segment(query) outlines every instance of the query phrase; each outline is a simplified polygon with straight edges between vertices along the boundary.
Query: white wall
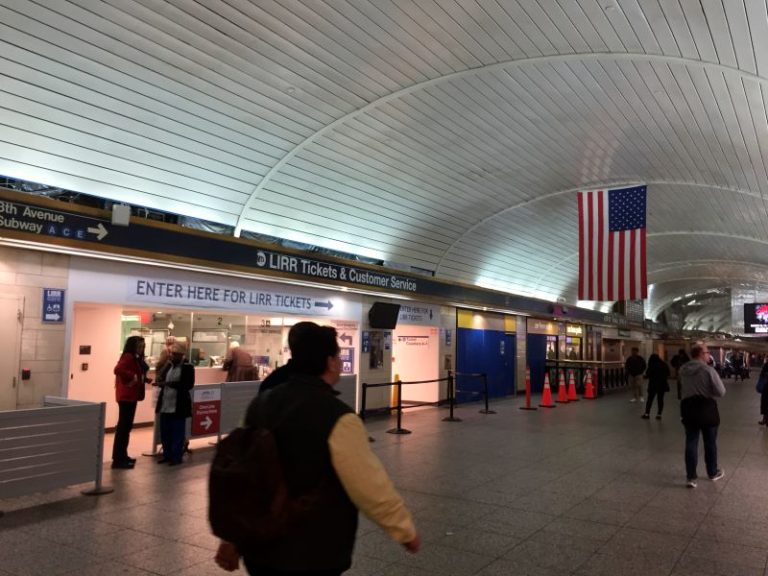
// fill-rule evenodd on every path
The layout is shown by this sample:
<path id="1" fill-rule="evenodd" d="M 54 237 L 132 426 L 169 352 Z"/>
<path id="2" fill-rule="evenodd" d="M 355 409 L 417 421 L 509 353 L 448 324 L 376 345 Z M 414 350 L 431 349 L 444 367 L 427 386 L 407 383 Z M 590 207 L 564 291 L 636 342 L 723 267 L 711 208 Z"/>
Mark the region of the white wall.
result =
<path id="1" fill-rule="evenodd" d="M 428 326 L 398 325 L 393 335 L 393 359 L 392 364 L 393 380 L 396 373 L 402 381 L 414 381 L 437 380 L 439 376 L 438 354 L 439 350 L 439 328 Z M 438 382 L 433 383 L 403 386 L 403 400 L 418 402 L 435 402 L 439 401 L 440 387 Z"/>
<path id="2" fill-rule="evenodd" d="M 0 246 L 0 290 L 5 294 L 22 298 L 24 303 L 21 336 L 20 367 L 31 370 L 31 379 L 24 381 L 18 380 L 18 408 L 40 407 L 44 395 L 62 395 L 64 345 L 65 341 L 65 323 L 42 323 L 42 293 L 44 288 L 58 288 L 66 290 L 68 286 L 67 275 L 70 260 L 68 256 Z M 0 305 L 14 305 L 14 314 L 17 299 L 6 299 Z M 5 354 L 19 353 L 11 350 L 4 350 Z M 10 385 L 9 381 L 0 385 Z"/>
<path id="3" fill-rule="evenodd" d="M 113 427 L 117 424 L 118 410 L 115 398 L 114 377 L 113 369 L 122 352 L 121 331 L 121 321 L 122 305 L 89 304 L 77 303 L 74 308 L 70 351 L 68 397 L 82 401 L 107 402 L 106 427 Z M 148 386 L 145 400 L 137 405 L 136 423 L 153 421 L 154 416 L 151 404 L 152 389 Z M 80 354 L 80 346 L 90 346 L 92 352 L 88 355 Z M 83 362 L 88 364 L 87 371 L 82 368 Z"/>

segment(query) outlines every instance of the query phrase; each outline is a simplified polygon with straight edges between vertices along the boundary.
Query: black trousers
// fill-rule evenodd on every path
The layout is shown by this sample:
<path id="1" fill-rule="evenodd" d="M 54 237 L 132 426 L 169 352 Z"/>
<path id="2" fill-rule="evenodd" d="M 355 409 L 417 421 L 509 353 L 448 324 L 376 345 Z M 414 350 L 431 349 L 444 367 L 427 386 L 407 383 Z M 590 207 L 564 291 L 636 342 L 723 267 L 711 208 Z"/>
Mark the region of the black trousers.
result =
<path id="1" fill-rule="evenodd" d="M 115 432 L 112 457 L 113 462 L 125 462 L 129 459 L 127 451 L 129 442 L 130 435 L 133 425 L 137 406 L 137 402 L 131 401 L 118 401 L 119 411 L 119 417 Z"/>
<path id="2" fill-rule="evenodd" d="M 666 391 L 662 390 L 657 392 L 656 389 L 649 386 L 648 392 L 648 396 L 646 405 L 645 410 L 645 414 L 650 414 L 651 408 L 653 403 L 654 397 L 658 397 L 658 409 L 657 414 L 660 415 L 662 414 L 664 406 L 664 396 Z"/>

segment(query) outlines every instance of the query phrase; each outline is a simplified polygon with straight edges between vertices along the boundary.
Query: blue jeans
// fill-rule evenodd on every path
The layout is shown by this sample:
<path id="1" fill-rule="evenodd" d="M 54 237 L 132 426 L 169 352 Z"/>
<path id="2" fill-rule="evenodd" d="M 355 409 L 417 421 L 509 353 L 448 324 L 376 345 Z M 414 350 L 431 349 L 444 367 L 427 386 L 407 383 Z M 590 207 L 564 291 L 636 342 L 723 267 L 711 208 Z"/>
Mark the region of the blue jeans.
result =
<path id="1" fill-rule="evenodd" d="M 703 439 L 706 469 L 709 477 L 715 476 L 718 470 L 717 461 L 717 450 L 716 441 L 718 426 L 713 427 L 685 427 L 686 435 L 685 459 L 687 479 L 691 480 L 697 478 L 698 448 L 699 433 L 701 433 Z"/>

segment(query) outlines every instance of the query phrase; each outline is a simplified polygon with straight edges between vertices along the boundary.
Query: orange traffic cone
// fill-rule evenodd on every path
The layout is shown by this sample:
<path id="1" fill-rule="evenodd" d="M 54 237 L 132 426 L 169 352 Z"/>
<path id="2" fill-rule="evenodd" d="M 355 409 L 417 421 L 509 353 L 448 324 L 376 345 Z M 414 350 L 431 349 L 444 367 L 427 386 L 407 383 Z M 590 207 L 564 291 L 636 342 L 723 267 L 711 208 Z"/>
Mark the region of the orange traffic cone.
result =
<path id="1" fill-rule="evenodd" d="M 566 403 L 569 401 L 567 397 L 566 386 L 564 372 L 562 369 L 559 372 L 558 390 L 557 397 L 557 403 Z"/>
<path id="2" fill-rule="evenodd" d="M 552 408 L 556 407 L 552 399 L 550 383 L 549 378 L 549 374 L 545 372 L 544 382 L 544 386 L 542 396 L 542 403 L 538 406 L 548 408 Z"/>
<path id="3" fill-rule="evenodd" d="M 584 396 L 585 399 L 596 399 L 595 390 L 592 381 L 592 377 L 591 370 L 588 369 L 586 376 Z"/>
<path id="4" fill-rule="evenodd" d="M 578 401 L 579 399 L 576 392 L 575 380 L 573 370 L 569 370 L 569 375 L 568 392 L 567 397 L 569 401 Z"/>

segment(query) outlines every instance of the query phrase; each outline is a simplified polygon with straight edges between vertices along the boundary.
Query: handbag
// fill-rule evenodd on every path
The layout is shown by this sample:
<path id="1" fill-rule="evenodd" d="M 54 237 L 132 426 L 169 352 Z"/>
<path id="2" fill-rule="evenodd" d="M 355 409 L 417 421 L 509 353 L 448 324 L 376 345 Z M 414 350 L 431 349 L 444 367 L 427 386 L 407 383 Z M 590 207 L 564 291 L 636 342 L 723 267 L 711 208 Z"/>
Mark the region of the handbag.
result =
<path id="1" fill-rule="evenodd" d="M 768 381 L 768 372 L 761 372 L 761 373 L 756 384 L 756 392 L 762 395 L 764 393 L 766 386 L 766 381 Z"/>
<path id="2" fill-rule="evenodd" d="M 720 418 L 717 403 L 713 398 L 706 397 L 702 395 L 695 395 L 684 398 L 680 404 L 681 416 L 683 425 L 687 427 L 702 428 L 706 428 L 719 426 L 720 422 Z"/>

